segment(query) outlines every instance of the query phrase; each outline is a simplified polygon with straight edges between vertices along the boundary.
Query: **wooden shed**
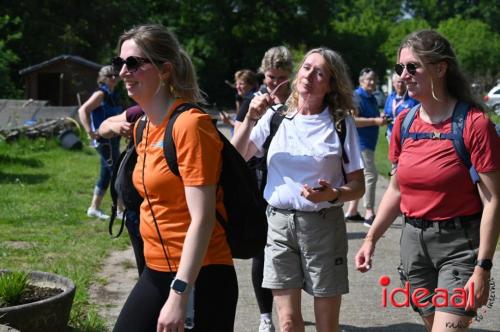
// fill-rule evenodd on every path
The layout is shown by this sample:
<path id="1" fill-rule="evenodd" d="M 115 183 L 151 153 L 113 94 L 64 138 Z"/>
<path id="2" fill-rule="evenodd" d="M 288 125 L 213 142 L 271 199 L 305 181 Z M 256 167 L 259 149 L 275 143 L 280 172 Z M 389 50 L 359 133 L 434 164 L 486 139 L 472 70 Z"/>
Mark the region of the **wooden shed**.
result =
<path id="1" fill-rule="evenodd" d="M 102 65 L 85 59 L 79 56 L 69 55 L 61 55 L 38 64 L 20 70 L 19 75 L 24 76 L 25 84 L 25 99 L 48 100 L 50 105 L 57 106 L 66 106 L 79 105 L 80 101 L 83 102 L 97 89 L 97 78 L 98 72 Z"/>

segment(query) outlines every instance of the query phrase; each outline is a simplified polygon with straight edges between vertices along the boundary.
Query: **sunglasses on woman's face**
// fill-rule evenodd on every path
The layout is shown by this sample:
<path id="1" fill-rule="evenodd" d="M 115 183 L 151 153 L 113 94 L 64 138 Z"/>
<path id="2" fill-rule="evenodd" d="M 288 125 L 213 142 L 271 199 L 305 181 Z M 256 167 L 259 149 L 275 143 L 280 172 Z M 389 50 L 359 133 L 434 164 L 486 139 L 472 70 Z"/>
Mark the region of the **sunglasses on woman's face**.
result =
<path id="1" fill-rule="evenodd" d="M 417 68 L 421 67 L 420 66 L 420 64 L 410 62 L 405 65 L 400 63 L 395 65 L 394 68 L 395 71 L 400 77 L 406 67 L 408 73 L 413 76 L 416 74 Z"/>
<path id="2" fill-rule="evenodd" d="M 112 58 L 111 63 L 111 64 L 116 72 L 119 73 L 123 67 L 124 63 L 126 66 L 128 71 L 130 72 L 134 72 L 140 68 L 144 63 L 150 63 L 152 62 L 148 59 L 140 57 L 132 56 L 130 56 L 125 59 L 124 59 L 120 57 L 116 57 Z"/>

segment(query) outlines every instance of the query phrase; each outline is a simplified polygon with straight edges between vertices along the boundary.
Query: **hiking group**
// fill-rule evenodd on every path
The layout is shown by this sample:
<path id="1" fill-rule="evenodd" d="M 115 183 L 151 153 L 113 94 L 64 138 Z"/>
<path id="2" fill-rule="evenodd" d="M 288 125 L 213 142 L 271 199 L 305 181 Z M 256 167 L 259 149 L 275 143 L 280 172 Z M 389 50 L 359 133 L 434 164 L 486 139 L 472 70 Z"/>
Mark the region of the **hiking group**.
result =
<path id="1" fill-rule="evenodd" d="M 432 294 L 436 288 L 450 289 L 474 287 L 474 299 L 463 306 L 414 306 L 429 331 L 466 331 L 469 320 L 488 299 L 490 271 L 500 229 L 498 200 L 500 183 L 500 141 L 482 105 L 473 98 L 448 41 L 433 30 L 420 30 L 405 37 L 398 50 L 393 80 L 395 91 L 387 100 L 385 115 L 380 113 L 375 99 L 376 73 L 368 67 L 360 71 L 358 88 L 354 91 L 345 62 L 337 51 L 324 47 L 309 50 L 293 72 L 291 52 L 284 46 L 270 48 L 264 55 L 259 69 L 263 85 L 258 86 L 258 76 L 249 69 L 236 72 L 237 113 L 234 119 L 223 113 L 221 119 L 235 128 L 230 142 L 218 131 L 211 117 L 203 111 L 204 96 L 198 86 L 194 66 L 172 32 L 160 25 L 138 25 L 119 37 L 117 55 L 111 62 L 112 75 L 78 112 L 92 138 L 106 142 L 126 135 L 132 139 L 120 157 L 101 156 L 102 162 L 115 167 L 110 181 L 98 181 L 94 193 L 99 203 L 110 182 L 113 201 L 112 221 L 121 214 L 132 242 L 140 276 L 118 317 L 113 331 L 233 331 L 239 290 L 232 258 L 252 259 L 252 282 L 261 314 L 259 331 L 275 331 L 271 309 L 276 308 L 280 331 L 305 331 L 301 307 L 301 290 L 313 296 L 316 331 L 340 331 L 339 318 L 342 295 L 348 293 L 346 220 L 361 220 L 370 228 L 355 258 L 356 269 L 366 273 L 373 264 L 376 243 L 398 215 L 403 214 L 400 269 L 412 291 L 424 287 Z M 390 184 L 375 214 L 374 192 L 377 175 L 373 156 L 380 126 L 390 124 L 387 136 L 390 142 L 389 160 L 393 163 Z M 128 96 L 138 104 L 121 113 L 109 112 L 98 122 L 92 110 L 102 108 L 118 76 L 123 80 Z M 106 218 L 94 201 L 88 211 L 89 216 Z M 357 212 L 357 202 L 365 193 L 365 217 Z M 346 216 L 341 206 L 350 201 Z"/>

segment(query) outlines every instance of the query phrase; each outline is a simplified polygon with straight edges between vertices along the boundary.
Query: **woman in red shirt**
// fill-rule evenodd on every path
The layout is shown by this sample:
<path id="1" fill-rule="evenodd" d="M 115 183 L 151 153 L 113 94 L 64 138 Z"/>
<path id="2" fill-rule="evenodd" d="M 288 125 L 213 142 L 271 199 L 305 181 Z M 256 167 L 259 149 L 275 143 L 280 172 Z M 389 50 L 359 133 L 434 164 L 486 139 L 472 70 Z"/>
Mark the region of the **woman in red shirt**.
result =
<path id="1" fill-rule="evenodd" d="M 474 286 L 474 298 L 461 307 L 450 302 L 448 306 L 434 305 L 431 300 L 412 304 L 422 317 L 428 331 L 442 330 L 445 326 L 450 327 L 447 331 L 465 331 L 478 308 L 486 304 L 488 298 L 490 271 L 500 229 L 499 193 L 500 189 L 500 142 L 493 125 L 485 114 L 482 105 L 474 100 L 467 82 L 459 70 L 456 57 L 449 42 L 435 31 L 423 30 L 408 35 L 400 46 L 395 70 L 406 83 L 409 96 L 418 100 L 421 104 L 409 129 L 409 133 L 432 133 L 431 139 L 401 139 L 401 125 L 408 112 L 403 112 L 396 120 L 392 136 L 389 157 L 393 164 L 393 175 L 379 207 L 379 211 L 355 259 L 357 269 L 362 272 L 369 271 L 376 243 L 401 212 L 404 216 L 401 244 L 401 273 L 409 283 L 411 292 L 418 288 L 425 288 L 432 295 L 438 288 L 447 289 L 449 294 L 456 288 L 469 290 Z M 476 185 L 471 179 L 469 171 L 456 152 L 450 139 L 439 139 L 441 135 L 452 131 L 452 115 L 459 104 L 464 102 L 469 104 L 463 131 L 464 144 L 473 165 L 479 174 L 480 182 Z"/>

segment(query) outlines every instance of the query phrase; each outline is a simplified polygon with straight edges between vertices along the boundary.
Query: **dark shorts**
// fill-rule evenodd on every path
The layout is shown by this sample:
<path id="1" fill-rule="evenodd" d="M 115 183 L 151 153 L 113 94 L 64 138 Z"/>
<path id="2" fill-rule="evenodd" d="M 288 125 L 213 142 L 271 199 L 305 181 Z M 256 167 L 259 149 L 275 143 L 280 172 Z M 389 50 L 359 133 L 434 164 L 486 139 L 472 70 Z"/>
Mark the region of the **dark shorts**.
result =
<path id="1" fill-rule="evenodd" d="M 451 228 L 431 227 L 424 229 L 416 227 L 408 223 L 404 223 L 401 238 L 401 267 L 406 275 L 410 284 L 410 295 L 418 288 L 424 288 L 438 296 L 434 300 L 440 305 L 434 306 L 430 298 L 427 306 L 414 309 L 424 317 L 433 314 L 436 310 L 464 316 L 474 316 L 475 312 L 470 311 L 466 312 L 460 305 L 460 296 L 451 297 L 457 293 L 456 289 L 463 289 L 474 270 L 478 252 L 480 221 L 476 220 L 470 222 L 463 227 L 458 224 L 455 229 Z M 448 297 L 448 306 L 444 306 L 446 292 L 438 289 L 447 289 Z M 426 299 L 422 299 L 419 303 L 424 303 Z M 454 306 L 452 300 L 457 301 Z"/>

